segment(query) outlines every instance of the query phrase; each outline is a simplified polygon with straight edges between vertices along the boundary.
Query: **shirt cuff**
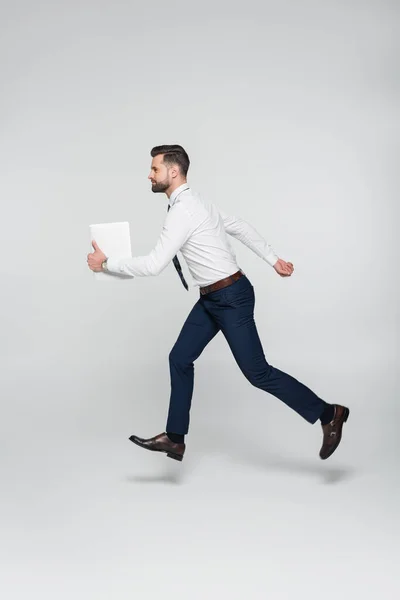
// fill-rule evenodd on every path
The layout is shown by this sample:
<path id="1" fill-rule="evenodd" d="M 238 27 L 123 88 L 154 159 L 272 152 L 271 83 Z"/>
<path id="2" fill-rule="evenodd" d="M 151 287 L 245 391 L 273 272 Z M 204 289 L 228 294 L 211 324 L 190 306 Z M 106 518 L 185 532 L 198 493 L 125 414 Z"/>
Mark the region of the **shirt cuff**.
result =
<path id="1" fill-rule="evenodd" d="M 106 272 L 108 272 L 116 274 L 120 274 L 124 273 L 124 260 L 122 259 L 118 259 L 109 257 L 107 261 L 106 270 Z"/>
<path id="2" fill-rule="evenodd" d="M 279 258 L 274 252 L 270 252 L 265 258 L 264 260 L 271 266 L 273 267 L 279 259 Z"/>

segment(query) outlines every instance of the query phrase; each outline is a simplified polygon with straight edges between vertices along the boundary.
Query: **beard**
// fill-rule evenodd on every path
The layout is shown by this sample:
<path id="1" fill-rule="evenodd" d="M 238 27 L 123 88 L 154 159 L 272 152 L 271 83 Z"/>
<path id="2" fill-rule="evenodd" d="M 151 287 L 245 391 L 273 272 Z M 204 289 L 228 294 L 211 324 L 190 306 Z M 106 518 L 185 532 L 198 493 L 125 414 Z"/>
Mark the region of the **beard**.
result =
<path id="1" fill-rule="evenodd" d="M 169 188 L 169 184 L 168 181 L 165 181 L 161 182 L 157 182 L 153 184 L 152 185 L 152 192 L 155 193 L 163 193 Z"/>

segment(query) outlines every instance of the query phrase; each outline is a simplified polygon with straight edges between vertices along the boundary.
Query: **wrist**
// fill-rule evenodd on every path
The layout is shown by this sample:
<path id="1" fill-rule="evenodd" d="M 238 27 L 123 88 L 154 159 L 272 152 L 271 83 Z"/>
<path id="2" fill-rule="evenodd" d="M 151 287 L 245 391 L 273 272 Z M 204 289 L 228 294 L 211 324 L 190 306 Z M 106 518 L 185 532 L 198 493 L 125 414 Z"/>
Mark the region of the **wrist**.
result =
<path id="1" fill-rule="evenodd" d="M 101 266 L 103 271 L 108 271 L 108 267 L 107 263 L 108 261 L 108 257 L 106 257 L 102 263 L 102 265 Z"/>

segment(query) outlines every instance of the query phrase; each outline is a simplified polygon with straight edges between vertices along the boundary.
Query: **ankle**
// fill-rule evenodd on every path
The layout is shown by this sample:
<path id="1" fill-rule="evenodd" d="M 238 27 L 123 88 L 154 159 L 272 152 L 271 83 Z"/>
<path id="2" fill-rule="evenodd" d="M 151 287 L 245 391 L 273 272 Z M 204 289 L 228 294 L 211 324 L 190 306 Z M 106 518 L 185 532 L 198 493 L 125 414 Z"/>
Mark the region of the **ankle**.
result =
<path id="1" fill-rule="evenodd" d="M 177 443 L 184 443 L 184 440 L 185 436 L 181 434 L 171 433 L 172 432 L 167 432 L 167 436 L 172 442 Z"/>
<path id="2" fill-rule="evenodd" d="M 334 405 L 328 404 L 326 404 L 323 412 L 320 417 L 321 423 L 322 425 L 326 425 L 332 421 L 334 417 L 335 413 L 335 409 Z"/>

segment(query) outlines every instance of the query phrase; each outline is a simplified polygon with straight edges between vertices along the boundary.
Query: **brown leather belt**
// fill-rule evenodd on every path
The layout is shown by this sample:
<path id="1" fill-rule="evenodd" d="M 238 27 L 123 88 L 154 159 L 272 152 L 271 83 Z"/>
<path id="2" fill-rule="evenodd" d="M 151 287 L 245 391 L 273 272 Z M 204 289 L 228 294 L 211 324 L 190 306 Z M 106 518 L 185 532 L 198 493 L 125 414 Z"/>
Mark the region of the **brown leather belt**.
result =
<path id="1" fill-rule="evenodd" d="M 200 288 L 200 294 L 203 295 L 222 289 L 229 286 L 241 278 L 245 274 L 241 271 L 237 271 L 237 272 L 230 276 L 207 286 Z"/>

